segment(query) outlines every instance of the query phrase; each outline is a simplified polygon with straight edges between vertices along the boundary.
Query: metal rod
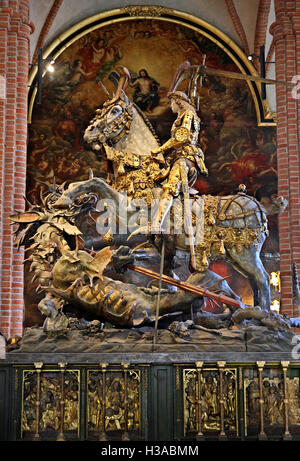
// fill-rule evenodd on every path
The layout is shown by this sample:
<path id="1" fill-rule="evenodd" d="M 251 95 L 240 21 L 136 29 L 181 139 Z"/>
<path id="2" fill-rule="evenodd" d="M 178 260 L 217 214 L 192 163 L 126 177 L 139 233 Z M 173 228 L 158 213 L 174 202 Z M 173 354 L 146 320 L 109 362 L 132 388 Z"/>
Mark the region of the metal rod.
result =
<path id="1" fill-rule="evenodd" d="M 198 393 L 196 403 L 196 409 L 197 427 L 197 431 L 196 440 L 199 441 L 204 441 L 205 439 L 204 435 L 202 432 L 202 413 L 201 392 L 201 371 L 203 364 L 203 362 L 196 362 L 197 373 L 198 389 Z"/>
<path id="2" fill-rule="evenodd" d="M 59 441 L 64 441 L 66 440 L 64 434 L 64 415 L 65 403 L 64 396 L 65 398 L 64 391 L 64 376 L 66 363 L 65 363 L 60 362 L 59 365 L 61 369 L 60 392 L 60 426 L 59 433 L 56 440 Z"/>
<path id="3" fill-rule="evenodd" d="M 267 436 L 264 429 L 264 408 L 263 387 L 263 383 L 262 374 L 265 363 L 264 361 L 259 361 L 257 362 L 256 362 L 258 369 L 259 390 L 259 394 L 260 414 L 260 432 L 258 436 L 258 439 L 262 441 L 267 440 Z"/>
<path id="4" fill-rule="evenodd" d="M 106 393 L 105 389 L 106 377 L 106 369 L 108 365 L 108 363 L 102 363 L 100 365 L 102 369 L 102 404 L 101 425 L 101 429 L 98 440 L 101 441 L 107 441 L 108 439 L 105 429 L 106 406 Z"/>
<path id="5" fill-rule="evenodd" d="M 40 105 L 42 101 L 42 81 L 44 64 L 43 55 L 43 49 L 41 48 L 39 48 L 38 53 L 38 61 L 37 80 L 37 93 L 36 97 L 37 103 L 38 104 Z"/>
<path id="6" fill-rule="evenodd" d="M 288 361 L 281 361 L 281 365 L 283 370 L 283 380 L 284 400 L 284 422 L 285 428 L 284 432 L 283 439 L 287 441 L 292 439 L 292 437 L 289 430 L 289 401 L 288 397 L 287 378 L 287 370 L 289 363 Z"/>
<path id="7" fill-rule="evenodd" d="M 185 231 L 186 231 L 189 244 L 190 252 L 190 263 L 192 268 L 195 269 L 197 268 L 197 265 L 195 253 L 195 242 L 193 225 L 192 220 L 192 212 L 189 193 L 189 188 L 186 162 L 184 158 L 179 158 L 179 166 L 184 202 L 184 221 Z"/>
<path id="8" fill-rule="evenodd" d="M 125 429 L 121 439 L 124 441 L 128 441 L 130 440 L 128 432 L 128 378 L 128 371 L 129 363 L 122 363 L 122 364 L 124 368 L 124 419 Z"/>
<path id="9" fill-rule="evenodd" d="M 156 307 L 155 320 L 154 336 L 153 340 L 153 344 L 156 344 L 157 342 L 158 319 L 159 318 L 160 298 L 162 285 L 163 275 L 164 264 L 165 248 L 165 241 L 163 236 L 162 238 L 162 242 L 161 257 L 160 266 L 159 283 L 159 287 L 158 291 Z"/>
<path id="10" fill-rule="evenodd" d="M 40 408 L 40 396 L 41 376 L 41 369 L 44 363 L 40 362 L 35 362 L 34 365 L 36 369 L 37 376 L 36 389 L 36 416 L 35 433 L 33 437 L 35 441 L 40 440 L 39 428 Z"/>
<path id="11" fill-rule="evenodd" d="M 219 382 L 220 412 L 220 429 L 219 440 L 227 440 L 227 438 L 224 428 L 225 430 L 224 423 L 224 401 L 223 380 L 223 371 L 226 364 L 226 362 L 224 361 L 218 361 L 217 363 L 219 370 Z"/>

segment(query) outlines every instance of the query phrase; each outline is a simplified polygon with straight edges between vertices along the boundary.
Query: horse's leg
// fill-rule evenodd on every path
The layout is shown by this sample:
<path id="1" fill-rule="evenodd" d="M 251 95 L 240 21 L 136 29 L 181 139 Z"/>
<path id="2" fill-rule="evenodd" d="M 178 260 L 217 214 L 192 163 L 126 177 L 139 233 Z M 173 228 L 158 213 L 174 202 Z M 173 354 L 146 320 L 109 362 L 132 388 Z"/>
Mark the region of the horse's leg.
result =
<path id="1" fill-rule="evenodd" d="M 160 316 L 169 313 L 181 311 L 184 313 L 188 313 L 192 306 L 194 308 L 194 312 L 196 312 L 203 307 L 206 298 L 187 291 L 179 290 L 177 292 L 170 294 L 162 294 L 160 305 Z M 233 291 L 222 277 L 210 270 L 207 270 L 203 272 L 195 272 L 189 276 L 186 282 L 197 287 L 205 288 L 209 290 L 213 287 L 219 288 L 219 292 L 235 299 L 240 300 L 240 297 L 235 293 Z"/>
<path id="2" fill-rule="evenodd" d="M 232 298 L 240 301 L 240 298 L 230 287 L 225 279 L 219 275 L 212 271 L 207 269 L 206 271 L 202 272 L 195 272 L 188 277 L 187 283 L 208 289 L 208 290 L 213 287 L 218 287 L 219 291 Z"/>
<path id="3" fill-rule="evenodd" d="M 231 258 L 227 257 L 226 259 L 239 274 L 246 279 L 248 279 L 249 283 L 250 283 L 251 289 L 253 293 L 253 301 L 254 305 L 258 305 L 259 303 L 258 298 L 259 300 L 259 294 L 255 280 L 251 277 L 249 275 L 246 271 L 242 270 L 242 268 Z"/>
<path id="4" fill-rule="evenodd" d="M 254 299 L 254 305 L 259 305 L 262 309 L 269 310 L 271 301 L 270 298 L 270 293 L 269 276 L 264 267 L 260 258 L 260 251 L 263 241 L 261 244 L 256 247 L 254 245 L 250 248 L 243 247 L 241 251 L 237 252 L 234 247 L 232 248 L 226 248 L 227 252 L 234 263 L 239 268 L 248 276 L 251 287 L 253 291 Z"/>
<path id="5" fill-rule="evenodd" d="M 250 276 L 249 281 L 253 294 L 253 306 L 260 305 L 259 300 L 259 292 L 258 288 L 256 284 L 256 281 L 251 277 Z"/>

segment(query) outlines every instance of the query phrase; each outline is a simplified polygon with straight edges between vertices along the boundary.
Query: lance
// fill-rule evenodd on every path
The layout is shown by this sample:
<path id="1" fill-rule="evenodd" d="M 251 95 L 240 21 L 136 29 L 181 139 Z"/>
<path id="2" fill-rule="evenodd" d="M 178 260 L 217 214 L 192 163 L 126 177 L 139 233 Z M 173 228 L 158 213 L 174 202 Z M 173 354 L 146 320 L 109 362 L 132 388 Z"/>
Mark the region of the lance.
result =
<path id="1" fill-rule="evenodd" d="M 212 292 L 206 289 L 201 287 L 195 286 L 191 284 L 177 280 L 172 277 L 162 274 L 162 275 L 148 269 L 138 266 L 127 264 L 126 268 L 155 279 L 166 283 L 175 286 L 184 290 L 185 291 L 191 292 L 200 296 L 205 297 L 212 299 L 218 303 L 220 303 L 243 309 L 245 307 L 243 303 L 238 300 L 225 295 L 220 294 Z"/>
<path id="2" fill-rule="evenodd" d="M 213 75 L 230 78 L 242 80 L 255 81 L 260 83 L 273 84 L 280 84 L 289 87 L 293 87 L 296 85 L 295 83 L 278 80 L 270 79 L 252 75 L 233 72 L 217 69 L 210 68 L 202 64 L 199 71 L 201 76 L 205 77 L 207 75 Z"/>
<path id="3" fill-rule="evenodd" d="M 192 223 L 192 214 L 189 190 L 188 180 L 186 166 L 184 158 L 180 158 L 179 161 L 180 174 L 182 183 L 182 189 L 184 200 L 184 216 L 185 230 L 187 233 L 187 237 L 189 242 L 191 263 L 192 268 L 196 270 L 196 261 L 194 241 L 194 231 Z"/>
<path id="4" fill-rule="evenodd" d="M 164 260 L 165 252 L 165 240 L 163 236 L 162 238 L 161 258 L 160 265 L 160 273 L 156 275 L 158 275 L 159 284 L 157 300 L 156 304 L 155 321 L 154 334 L 153 343 L 156 344 L 157 342 L 158 320 L 159 318 L 160 298 L 162 285 L 163 277 Z"/>

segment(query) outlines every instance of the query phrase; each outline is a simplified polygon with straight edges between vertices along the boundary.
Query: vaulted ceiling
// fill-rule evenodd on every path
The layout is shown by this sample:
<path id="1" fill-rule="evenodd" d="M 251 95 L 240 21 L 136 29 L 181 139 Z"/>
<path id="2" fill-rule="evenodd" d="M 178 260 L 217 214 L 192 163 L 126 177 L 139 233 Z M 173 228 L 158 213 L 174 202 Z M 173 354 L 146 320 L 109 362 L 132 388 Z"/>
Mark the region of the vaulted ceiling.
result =
<path id="1" fill-rule="evenodd" d="M 153 0 L 109 0 L 64 0 L 30 0 L 30 19 L 34 27 L 31 37 L 30 49 L 32 63 L 36 60 L 38 48 L 47 46 L 63 32 L 80 21 L 102 11 L 132 5 L 158 5 L 183 11 L 201 18 L 219 29 L 237 44 L 247 54 L 259 54 L 259 45 L 265 45 L 266 61 L 273 61 L 273 45 L 272 36 L 269 31 L 270 25 L 275 21 L 274 0 L 224 0 L 188 0 Z M 267 92 L 271 110 L 275 110 L 275 90 L 268 85 Z M 274 79 L 274 65 L 266 65 L 267 76 Z M 258 66 L 258 61 L 254 61 L 254 65 Z"/>

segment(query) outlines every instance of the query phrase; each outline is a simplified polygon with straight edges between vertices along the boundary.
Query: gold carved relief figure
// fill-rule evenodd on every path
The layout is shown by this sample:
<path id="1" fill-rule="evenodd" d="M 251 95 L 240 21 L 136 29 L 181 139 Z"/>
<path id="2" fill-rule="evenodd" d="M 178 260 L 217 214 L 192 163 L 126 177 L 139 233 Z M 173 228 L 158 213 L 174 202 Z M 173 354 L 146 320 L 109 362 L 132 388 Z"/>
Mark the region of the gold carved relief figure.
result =
<path id="1" fill-rule="evenodd" d="M 88 375 L 88 394 L 87 398 L 88 412 L 88 429 L 90 437 L 96 436 L 100 430 L 104 409 L 105 411 L 105 421 L 104 428 L 106 433 L 125 430 L 125 414 L 126 410 L 125 401 L 125 388 L 124 373 L 118 370 L 110 370 L 106 372 L 105 385 L 105 406 L 103 403 L 103 389 L 101 373 L 94 371 L 90 371 Z M 130 370 L 128 373 L 127 388 L 127 411 L 128 431 L 132 433 L 134 431 L 139 433 L 140 427 L 140 371 Z"/>
<path id="2" fill-rule="evenodd" d="M 61 399 L 61 377 L 59 371 L 43 371 L 41 377 L 39 407 L 39 424 L 38 422 L 39 433 L 48 432 L 58 432 L 60 427 L 61 417 L 62 414 L 60 405 Z M 64 405 L 63 430 L 67 432 L 74 431 L 78 431 L 79 409 L 79 384 L 78 371 L 72 373 L 67 372 L 64 381 Z M 36 406 L 37 402 L 36 387 L 36 377 L 34 373 L 25 371 L 23 378 L 23 392 L 22 431 L 23 437 L 27 437 L 29 433 L 33 433 L 36 427 Z"/>
<path id="3" fill-rule="evenodd" d="M 265 428 L 267 434 L 273 434 L 278 432 L 278 428 L 284 428 L 285 418 L 285 399 L 283 383 L 283 377 L 274 375 L 274 369 L 266 370 L 266 374 L 263 378 L 262 384 L 263 406 L 263 415 Z M 246 377 L 244 384 L 245 406 L 245 419 L 247 432 L 251 434 L 256 431 L 259 426 L 260 411 L 259 404 L 259 383 L 257 378 Z M 299 425 L 300 421 L 299 404 L 299 377 L 287 378 L 288 419 L 290 427 Z"/>
<path id="4" fill-rule="evenodd" d="M 221 427 L 220 390 L 220 381 L 219 373 L 213 369 L 205 370 L 201 372 L 201 392 L 200 401 L 201 411 L 197 411 L 199 388 L 198 378 L 196 378 L 196 370 L 186 369 L 183 376 L 184 398 L 184 410 L 185 434 L 191 434 L 196 432 L 199 425 L 197 419 L 201 413 L 201 427 L 203 432 L 220 431 Z M 223 373 L 223 389 L 224 411 L 224 426 L 226 431 L 237 431 L 237 403 L 236 374 L 235 370 L 225 369 Z"/>

